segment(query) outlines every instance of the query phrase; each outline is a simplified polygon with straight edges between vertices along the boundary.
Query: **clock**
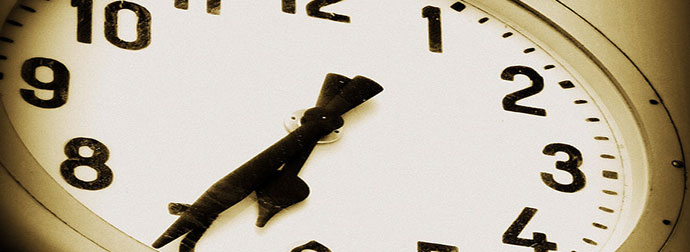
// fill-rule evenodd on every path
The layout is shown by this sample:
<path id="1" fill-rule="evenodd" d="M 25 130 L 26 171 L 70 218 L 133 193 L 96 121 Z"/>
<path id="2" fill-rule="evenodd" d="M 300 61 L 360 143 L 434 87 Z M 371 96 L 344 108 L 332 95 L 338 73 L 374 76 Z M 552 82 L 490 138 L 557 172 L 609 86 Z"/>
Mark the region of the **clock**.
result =
<path id="1" fill-rule="evenodd" d="M 0 132 L 3 190 L 14 197 L 2 200 L 6 230 L 23 230 L 4 239 L 9 249 L 72 251 L 439 251 L 688 251 L 681 238 L 687 235 L 686 178 L 682 128 L 673 123 L 678 117 L 655 85 L 621 49 L 579 13 L 559 1 L 404 0 L 371 2 L 326 0 L 236 1 L 56 1 L 28 0 L 13 4 L 0 34 Z"/>

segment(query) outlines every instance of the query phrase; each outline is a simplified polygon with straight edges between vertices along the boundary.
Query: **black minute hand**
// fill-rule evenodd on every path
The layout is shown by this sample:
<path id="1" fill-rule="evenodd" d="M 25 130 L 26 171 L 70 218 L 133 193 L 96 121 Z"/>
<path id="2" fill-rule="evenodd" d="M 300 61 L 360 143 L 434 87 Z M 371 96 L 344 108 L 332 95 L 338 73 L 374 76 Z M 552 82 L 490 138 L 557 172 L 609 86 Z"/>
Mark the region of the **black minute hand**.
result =
<path id="1" fill-rule="evenodd" d="M 159 248 L 187 233 L 180 246 L 180 251 L 192 251 L 196 243 L 219 214 L 244 199 L 253 191 L 257 191 L 260 204 L 260 215 L 256 226 L 262 226 L 277 212 L 306 198 L 309 193 L 307 185 L 296 175 L 319 139 L 343 125 L 342 115 L 381 92 L 383 88 L 375 82 L 362 76 L 357 76 L 351 80 L 346 77 L 334 74 L 328 74 L 321 90 L 316 106 L 307 110 L 301 120 L 301 126 L 236 169 L 215 183 L 205 192 L 151 245 L 155 248 Z"/>

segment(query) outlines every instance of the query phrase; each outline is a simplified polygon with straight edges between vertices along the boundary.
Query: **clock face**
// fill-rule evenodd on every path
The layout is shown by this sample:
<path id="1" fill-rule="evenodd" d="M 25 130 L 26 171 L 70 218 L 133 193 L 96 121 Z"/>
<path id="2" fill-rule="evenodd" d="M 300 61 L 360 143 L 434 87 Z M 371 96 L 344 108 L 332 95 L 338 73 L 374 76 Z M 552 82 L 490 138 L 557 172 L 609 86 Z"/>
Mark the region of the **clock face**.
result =
<path id="1" fill-rule="evenodd" d="M 258 188 L 230 185 L 219 194 L 233 195 L 245 188 L 254 191 L 239 202 L 222 206 L 211 226 L 197 234 L 197 251 L 615 251 L 641 222 L 653 221 L 662 244 L 677 218 L 680 190 L 667 195 L 671 206 L 659 210 L 648 204 L 651 179 L 651 160 L 655 158 L 637 100 L 630 97 L 647 97 L 644 106 L 663 109 L 654 94 L 635 95 L 566 37 L 547 37 L 529 32 L 540 19 L 515 3 L 485 4 L 478 1 L 222 1 L 40 1 L 21 1 L 8 17 L 0 38 L 0 93 L 4 112 L 17 136 L 39 166 L 35 172 L 48 175 L 63 190 L 91 212 L 138 243 L 150 245 L 213 184 L 288 134 L 282 122 L 297 128 L 306 124 L 293 112 L 314 107 L 322 85 L 332 84 L 327 76 L 339 76 L 355 83 L 359 74 L 381 85 L 384 91 L 342 115 L 344 123 L 330 142 L 316 145 L 298 174 L 308 187 L 308 198 L 275 214 L 262 228 L 255 225 L 264 187 L 278 183 L 276 179 L 261 179 Z M 177 251 L 180 239 L 162 245 L 161 251 Z M 659 214 L 659 219 L 647 219 L 644 209 Z M 240 185 L 250 182 L 249 175 L 233 181 Z M 563 43 L 577 50 L 563 51 Z M 522 16 L 507 13 L 517 9 Z M 668 183 L 682 186 L 683 180 Z M 21 183 L 31 178 L 18 176 Z M 294 190 L 292 184 L 280 190 Z"/>

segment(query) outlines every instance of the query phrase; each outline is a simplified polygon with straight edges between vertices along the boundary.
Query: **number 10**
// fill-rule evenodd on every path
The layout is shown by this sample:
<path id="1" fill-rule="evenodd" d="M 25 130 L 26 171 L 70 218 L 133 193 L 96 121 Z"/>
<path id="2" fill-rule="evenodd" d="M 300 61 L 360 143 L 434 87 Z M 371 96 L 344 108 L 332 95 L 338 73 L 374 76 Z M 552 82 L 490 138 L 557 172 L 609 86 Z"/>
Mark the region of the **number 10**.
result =
<path id="1" fill-rule="evenodd" d="M 104 33 L 107 40 L 112 44 L 120 48 L 131 50 L 139 50 L 147 47 L 151 41 L 151 13 L 144 7 L 135 3 L 124 1 L 115 1 L 106 6 L 105 11 L 105 18 Z M 91 44 L 92 40 L 92 32 L 93 0 L 72 0 L 71 5 L 77 8 L 77 41 L 82 43 Z M 125 41 L 118 37 L 118 15 L 119 11 L 125 9 L 129 10 L 135 13 L 137 17 L 137 24 L 136 28 L 137 34 L 137 38 L 133 41 Z"/>

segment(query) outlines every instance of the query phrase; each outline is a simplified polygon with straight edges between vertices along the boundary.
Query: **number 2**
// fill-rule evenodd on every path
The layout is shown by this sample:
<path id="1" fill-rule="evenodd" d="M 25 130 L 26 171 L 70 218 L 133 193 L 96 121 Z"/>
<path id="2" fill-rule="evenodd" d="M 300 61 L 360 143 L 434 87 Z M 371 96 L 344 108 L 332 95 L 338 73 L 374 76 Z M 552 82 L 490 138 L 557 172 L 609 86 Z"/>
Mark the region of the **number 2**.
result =
<path id="1" fill-rule="evenodd" d="M 510 66 L 501 73 L 501 77 L 503 80 L 514 81 L 514 76 L 519 74 L 527 76 L 531 80 L 532 84 L 530 87 L 511 93 L 505 96 L 502 102 L 504 110 L 540 116 L 546 116 L 546 109 L 517 105 L 516 102 L 520 100 L 534 95 L 542 91 L 544 87 L 544 82 L 543 77 L 538 74 L 534 69 L 524 66 Z"/>
<path id="2" fill-rule="evenodd" d="M 326 19 L 339 22 L 350 23 L 350 17 L 348 16 L 332 13 L 322 12 L 320 8 L 339 2 L 343 0 L 314 0 L 310 2 L 306 5 L 307 15 L 318 18 Z"/>

